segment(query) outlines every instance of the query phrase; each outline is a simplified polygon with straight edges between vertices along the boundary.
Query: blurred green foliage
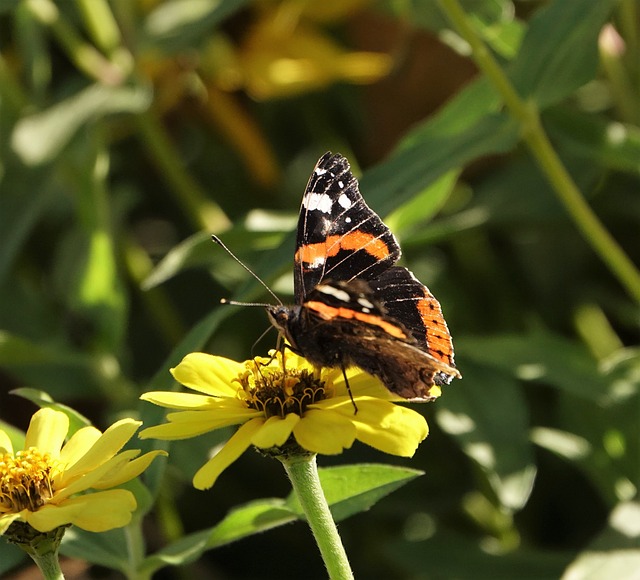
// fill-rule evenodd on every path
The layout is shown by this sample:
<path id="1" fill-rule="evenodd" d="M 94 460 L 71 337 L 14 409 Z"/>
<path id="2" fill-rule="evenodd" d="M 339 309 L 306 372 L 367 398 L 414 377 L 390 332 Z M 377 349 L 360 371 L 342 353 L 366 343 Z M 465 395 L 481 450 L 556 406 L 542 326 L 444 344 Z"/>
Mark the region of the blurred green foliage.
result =
<path id="1" fill-rule="evenodd" d="M 317 158 L 328 149 L 346 154 L 361 179 L 363 195 L 394 229 L 404 250 L 404 261 L 440 300 L 449 323 L 463 380 L 450 385 L 436 404 L 421 407 L 433 431 L 412 461 L 392 460 L 362 446 L 320 464 L 391 462 L 426 472 L 367 512 L 339 524 L 357 578 L 630 578 L 640 566 L 638 488 L 640 484 L 638 272 L 632 264 L 640 262 L 640 7 L 635 0 L 467 1 L 458 17 L 454 0 L 400 2 L 269 0 L 4 0 L 0 10 L 0 420 L 23 429 L 44 392 L 103 427 L 124 414 L 157 423 L 161 415 L 136 400 L 143 391 L 173 388 L 168 369 L 189 351 L 202 350 L 243 360 L 268 324 L 261 310 L 219 307 L 219 298 L 264 299 L 261 288 L 208 238 L 215 232 L 284 298 L 291 294 L 292 233 L 302 190 Z M 256 454 L 241 458 L 207 494 L 190 489 L 190 477 L 219 438 L 174 445 L 166 469 L 156 466 L 136 494 L 149 520 L 147 546 L 150 569 L 183 563 L 182 572 L 166 567 L 167 578 L 189 573 L 238 578 L 323 577 L 322 565 L 309 532 L 301 522 L 228 544 L 240 528 L 250 534 L 297 519 L 287 500 L 288 485 L 280 468 Z M 73 530 L 64 543 L 66 553 L 117 568 L 127 550 L 121 531 L 83 536 Z M 21 554 L 0 544 L 0 573 L 20 565 Z M 485 60 L 461 24 L 468 25 L 495 60 Z M 261 354 L 274 345 L 272 334 L 255 348 Z M 354 490 L 360 508 L 371 505 Z"/>

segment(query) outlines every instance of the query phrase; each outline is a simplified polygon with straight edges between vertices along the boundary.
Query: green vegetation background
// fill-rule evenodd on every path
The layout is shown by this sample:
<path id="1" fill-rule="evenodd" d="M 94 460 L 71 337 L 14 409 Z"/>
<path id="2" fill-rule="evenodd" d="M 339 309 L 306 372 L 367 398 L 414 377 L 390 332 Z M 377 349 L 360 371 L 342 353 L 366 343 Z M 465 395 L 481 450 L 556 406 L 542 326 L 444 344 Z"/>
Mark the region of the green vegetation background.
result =
<path id="1" fill-rule="evenodd" d="M 404 250 L 404 261 L 440 300 L 453 336 L 463 381 L 455 381 L 435 404 L 417 407 L 428 419 L 432 432 L 411 461 L 388 457 L 360 445 L 336 458 L 320 458 L 321 466 L 371 462 L 399 464 L 426 472 L 370 510 L 340 522 L 340 530 L 358 578 L 556 578 L 571 573 L 571 578 L 630 578 L 640 565 L 638 353 L 640 284 L 635 266 L 640 257 L 640 7 L 634 0 L 468 1 L 460 13 L 454 0 L 393 2 L 340 1 L 152 0 L 3 0 L 0 11 L 0 420 L 24 430 L 36 406 L 9 391 L 27 386 L 75 408 L 102 428 L 124 414 L 158 422 L 161 416 L 136 400 L 144 390 L 172 388 L 167 370 L 189 351 L 200 350 L 244 360 L 268 323 L 261 309 L 220 307 L 219 298 L 268 300 L 261 288 L 208 238 L 215 232 L 285 300 L 291 299 L 292 234 L 302 191 L 317 158 L 328 149 L 346 155 L 360 179 L 364 197 L 394 230 Z M 149 554 L 188 533 L 214 526 L 236 505 L 290 493 L 281 466 L 256 454 L 245 454 L 206 494 L 190 488 L 190 479 L 210 448 L 230 435 L 224 432 L 174 446 L 166 469 L 146 482 L 158 499 L 145 527 Z M 166 568 L 164 577 L 323 578 L 322 564 L 307 528 L 300 521 L 206 552 L 192 567 Z M 468 24 L 496 59 L 474 66 L 464 26 Z M 1 545 L 0 573 L 25 564 L 15 549 Z M 276 344 L 272 333 L 255 348 L 260 355 Z M 101 561 L 98 538 L 90 561 Z M 21 391 L 35 401 L 42 395 Z"/>

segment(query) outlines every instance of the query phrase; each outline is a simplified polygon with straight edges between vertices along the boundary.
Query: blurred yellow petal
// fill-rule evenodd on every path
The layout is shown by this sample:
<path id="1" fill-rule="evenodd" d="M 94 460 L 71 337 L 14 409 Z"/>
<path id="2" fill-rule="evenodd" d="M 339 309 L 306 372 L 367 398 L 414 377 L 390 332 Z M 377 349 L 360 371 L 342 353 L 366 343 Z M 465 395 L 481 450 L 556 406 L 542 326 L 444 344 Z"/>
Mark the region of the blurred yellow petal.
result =
<path id="1" fill-rule="evenodd" d="M 72 465 L 78 461 L 96 442 L 103 434 L 98 429 L 92 426 L 88 426 L 78 430 L 67 442 L 63 447 L 60 453 L 60 460 L 68 466 Z"/>
<path id="2" fill-rule="evenodd" d="M 69 499 L 61 506 L 49 504 L 35 512 L 30 512 L 26 520 L 31 526 L 40 531 L 45 532 L 70 523 L 90 532 L 100 532 L 127 525 L 131 519 L 132 512 L 136 509 L 137 505 L 133 495 L 129 490 L 115 489 L 88 494 Z"/>
<path id="3" fill-rule="evenodd" d="M 140 454 L 140 450 L 130 450 L 124 451 L 104 462 L 99 466 L 85 473 L 70 475 L 66 472 L 56 481 L 57 491 L 55 492 L 51 501 L 58 504 L 69 496 L 86 490 L 93 487 L 95 483 L 99 481 L 108 473 L 121 469 L 128 462 Z"/>
<path id="4" fill-rule="evenodd" d="M 129 462 L 119 469 L 100 478 L 101 479 L 92 486 L 95 489 L 105 489 L 115 487 L 133 479 L 141 474 L 151 463 L 155 457 L 169 455 L 165 450 L 154 450 L 143 455 Z"/>
<path id="5" fill-rule="evenodd" d="M 115 423 L 104 432 L 99 439 L 94 442 L 90 449 L 73 464 L 69 466 L 65 471 L 65 476 L 71 480 L 78 475 L 94 469 L 115 455 L 133 435 L 142 423 L 142 422 L 127 418 Z M 87 434 L 88 438 L 94 436 Z"/>
<path id="6" fill-rule="evenodd" d="M 20 518 L 20 513 L 7 513 L 0 516 L 0 535 L 3 535 L 4 533 L 12 523 Z"/>
<path id="7" fill-rule="evenodd" d="M 239 428 L 237 432 L 233 435 L 214 457 L 213 457 L 202 467 L 198 470 L 193 479 L 193 485 L 198 489 L 204 490 L 211 488 L 221 473 L 239 457 L 251 445 L 251 441 L 256 432 L 262 428 L 264 424 L 264 419 L 257 419 L 253 419 Z"/>
<path id="8" fill-rule="evenodd" d="M 32 447 L 36 448 L 43 453 L 50 453 L 53 457 L 57 457 L 67 434 L 69 426 L 69 422 L 68 418 L 64 413 L 48 408 L 39 409 L 33 416 L 26 434 L 25 445 L 25 449 Z"/>
<path id="9" fill-rule="evenodd" d="M 208 395 L 219 397 L 235 397 L 237 390 L 232 381 L 245 369 L 243 364 L 223 357 L 215 356 L 204 353 L 190 353 L 184 357 L 180 364 L 170 371 L 177 381 L 190 388 Z"/>
<path id="10" fill-rule="evenodd" d="M 7 453 L 13 454 L 13 448 L 12 443 L 9 437 L 4 430 L 0 430 L 0 454 Z"/>

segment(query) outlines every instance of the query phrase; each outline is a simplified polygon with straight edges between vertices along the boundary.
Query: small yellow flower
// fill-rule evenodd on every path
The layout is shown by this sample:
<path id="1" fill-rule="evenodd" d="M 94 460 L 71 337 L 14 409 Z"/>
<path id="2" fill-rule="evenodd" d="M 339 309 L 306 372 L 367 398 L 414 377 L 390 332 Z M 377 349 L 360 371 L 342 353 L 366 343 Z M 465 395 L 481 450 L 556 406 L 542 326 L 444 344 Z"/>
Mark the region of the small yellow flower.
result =
<path id="1" fill-rule="evenodd" d="M 110 489 L 134 478 L 144 471 L 155 457 L 166 452 L 154 451 L 138 457 L 140 450 L 129 450 L 118 453 L 142 423 L 131 419 L 121 419 L 103 433 L 91 426 L 80 429 L 63 445 L 69 426 L 68 416 L 63 413 L 49 408 L 42 408 L 33 415 L 27 432 L 23 450 L 15 452 L 7 434 L 0 429 L 0 534 L 4 534 L 13 522 L 25 522 L 39 532 L 48 532 L 61 526 L 72 524 L 89 531 L 99 532 L 127 525 L 136 506 L 135 498 L 130 491 L 122 489 Z M 83 494 L 88 490 L 103 490 Z"/>
<path id="2" fill-rule="evenodd" d="M 304 359 L 287 351 L 285 372 L 280 352 L 269 358 L 259 358 L 242 363 L 203 353 L 190 353 L 171 372 L 176 380 L 191 389 L 203 393 L 147 392 L 142 399 L 164 407 L 180 410 L 167 415 L 168 423 L 148 428 L 141 432 L 140 437 L 172 440 L 188 438 L 231 425 L 242 425 L 220 451 L 196 473 L 192 484 L 199 489 L 210 488 L 221 473 L 251 445 L 267 451 L 284 452 L 292 448 L 303 453 L 337 454 L 350 447 L 356 439 L 384 452 L 401 456 L 412 456 L 418 445 L 429 433 L 424 417 L 410 409 L 392 403 L 401 399 L 394 396 L 376 379 L 357 369 L 346 371 L 353 399 L 349 396 L 341 370 L 324 369 L 319 373 Z"/>

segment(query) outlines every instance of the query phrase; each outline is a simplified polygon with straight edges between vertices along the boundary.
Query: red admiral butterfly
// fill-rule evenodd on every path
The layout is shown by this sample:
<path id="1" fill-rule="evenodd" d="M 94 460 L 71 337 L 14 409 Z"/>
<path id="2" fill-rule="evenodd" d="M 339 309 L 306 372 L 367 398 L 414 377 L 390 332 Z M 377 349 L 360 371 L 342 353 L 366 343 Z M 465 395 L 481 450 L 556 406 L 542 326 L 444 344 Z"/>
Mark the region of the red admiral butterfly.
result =
<path id="1" fill-rule="evenodd" d="M 318 366 L 344 369 L 354 365 L 379 378 L 390 391 L 413 402 L 433 400 L 429 393 L 431 386 L 449 384 L 454 377 L 462 378 L 455 366 L 452 341 L 439 304 L 430 291 L 405 268 L 396 266 L 401 250 L 394 236 L 378 215 L 366 205 L 346 157 L 328 152 L 320 158 L 306 187 L 299 216 L 294 264 L 294 287 L 296 306 L 267 306 L 270 321 L 287 340 L 292 350 Z"/>

